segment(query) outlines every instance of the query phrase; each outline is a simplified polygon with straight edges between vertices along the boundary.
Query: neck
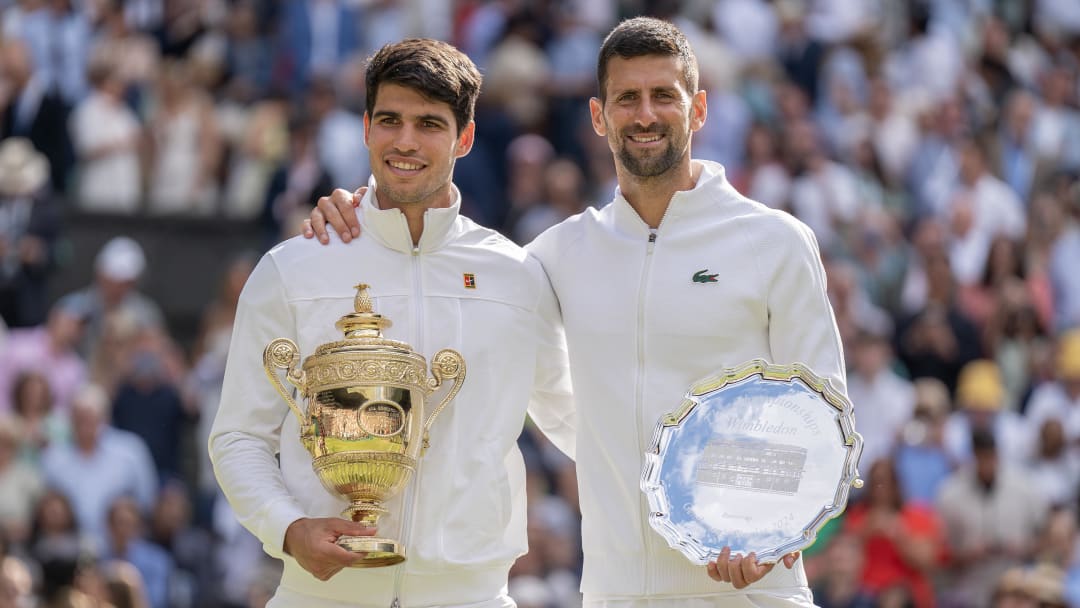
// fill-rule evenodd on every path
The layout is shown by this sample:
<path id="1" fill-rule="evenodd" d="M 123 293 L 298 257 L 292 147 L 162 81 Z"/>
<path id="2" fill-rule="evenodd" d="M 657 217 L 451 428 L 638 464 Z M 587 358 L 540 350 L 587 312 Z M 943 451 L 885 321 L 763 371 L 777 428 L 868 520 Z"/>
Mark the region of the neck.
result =
<path id="1" fill-rule="evenodd" d="M 117 537 L 114 536 L 112 540 L 114 552 L 117 556 L 126 556 L 130 543 L 128 539 Z"/>
<path id="2" fill-rule="evenodd" d="M 95 453 L 97 443 L 96 440 L 91 441 L 76 441 L 76 446 L 78 451 L 82 454 L 88 456 L 89 456 Z"/>
<path id="3" fill-rule="evenodd" d="M 653 177 L 640 177 L 629 173 L 624 167 L 617 165 L 616 170 L 620 190 L 623 196 L 646 224 L 652 229 L 657 229 L 666 212 L 675 193 L 693 189 L 701 172 L 701 166 L 693 166 L 688 158 L 665 174 Z"/>
<path id="4" fill-rule="evenodd" d="M 424 217 L 427 207 L 409 206 L 399 207 L 406 218 L 410 234 L 414 247 L 418 245 L 423 232 L 424 222 Z"/>
<path id="5" fill-rule="evenodd" d="M 375 199 L 376 206 L 381 209 L 399 209 L 406 219 L 412 242 L 414 247 L 418 246 L 424 229 L 424 216 L 427 209 L 446 208 L 451 207 L 452 197 L 451 189 L 447 188 L 445 192 L 437 197 L 434 202 L 426 204 L 417 203 L 413 204 L 403 204 L 390 201 L 385 203 L 381 201 L 376 192 Z"/>

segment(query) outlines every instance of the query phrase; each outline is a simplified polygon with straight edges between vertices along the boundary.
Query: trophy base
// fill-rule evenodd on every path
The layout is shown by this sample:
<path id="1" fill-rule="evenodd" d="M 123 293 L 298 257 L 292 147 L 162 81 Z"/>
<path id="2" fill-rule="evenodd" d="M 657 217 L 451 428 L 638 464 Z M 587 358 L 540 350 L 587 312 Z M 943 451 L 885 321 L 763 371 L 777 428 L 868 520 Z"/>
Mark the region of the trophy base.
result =
<path id="1" fill-rule="evenodd" d="M 363 553 L 365 557 L 350 566 L 356 568 L 371 568 L 396 565 L 406 560 L 399 543 L 389 539 L 365 536 L 340 536 L 336 542 L 340 546 L 353 553 Z"/>

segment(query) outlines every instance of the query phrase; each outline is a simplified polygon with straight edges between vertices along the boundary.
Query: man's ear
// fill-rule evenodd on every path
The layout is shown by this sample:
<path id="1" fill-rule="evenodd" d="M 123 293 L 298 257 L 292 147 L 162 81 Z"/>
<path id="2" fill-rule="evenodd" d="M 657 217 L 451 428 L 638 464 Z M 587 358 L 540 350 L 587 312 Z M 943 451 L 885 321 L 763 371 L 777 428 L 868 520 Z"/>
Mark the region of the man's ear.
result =
<path id="1" fill-rule="evenodd" d="M 692 97 L 691 106 L 690 126 L 692 131 L 697 131 L 701 129 L 705 123 L 707 114 L 706 90 L 700 90 Z"/>
<path id="2" fill-rule="evenodd" d="M 366 110 L 363 115 L 364 139 L 366 148 L 369 144 L 370 132 L 370 115 Z"/>
<path id="3" fill-rule="evenodd" d="M 455 153 L 456 158 L 460 158 L 466 156 L 471 150 L 474 143 L 475 131 L 475 121 L 470 121 L 463 130 L 458 138 Z"/>
<path id="4" fill-rule="evenodd" d="M 606 136 L 606 128 L 603 117 L 603 104 L 600 99 L 594 97 L 589 99 L 589 104 L 592 126 L 597 135 L 602 136 Z"/>

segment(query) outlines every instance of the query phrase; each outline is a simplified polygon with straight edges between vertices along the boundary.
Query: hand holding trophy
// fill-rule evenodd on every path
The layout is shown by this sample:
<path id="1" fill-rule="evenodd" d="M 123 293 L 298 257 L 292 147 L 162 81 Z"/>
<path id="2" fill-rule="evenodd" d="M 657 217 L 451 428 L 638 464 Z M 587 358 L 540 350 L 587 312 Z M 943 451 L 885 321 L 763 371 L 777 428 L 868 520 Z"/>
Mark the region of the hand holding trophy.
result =
<path id="1" fill-rule="evenodd" d="M 433 378 L 428 378 L 426 360 L 406 343 L 382 337 L 382 330 L 392 325 L 390 320 L 374 312 L 367 285 L 359 284 L 354 301 L 354 311 L 337 320 L 336 327 L 344 333 L 344 340 L 322 344 L 301 365 L 298 345 L 286 338 L 275 339 L 264 349 L 263 364 L 268 377 L 300 422 L 300 440 L 312 457 L 312 467 L 326 489 L 350 502 L 341 517 L 376 528 L 380 516 L 387 511 L 381 504 L 399 493 L 409 481 L 426 446 L 431 424 L 461 388 L 465 375 L 465 362 L 458 352 L 444 348 L 433 357 L 431 368 Z M 336 543 L 361 557 L 353 566 L 362 568 L 394 565 L 405 560 L 405 548 L 395 539 L 364 536 L 341 536 Z M 427 397 L 449 380 L 453 383 L 444 399 L 427 415 L 425 403 Z M 307 406 L 302 410 L 278 376 L 276 369 L 286 369 L 286 380 L 299 390 Z"/>

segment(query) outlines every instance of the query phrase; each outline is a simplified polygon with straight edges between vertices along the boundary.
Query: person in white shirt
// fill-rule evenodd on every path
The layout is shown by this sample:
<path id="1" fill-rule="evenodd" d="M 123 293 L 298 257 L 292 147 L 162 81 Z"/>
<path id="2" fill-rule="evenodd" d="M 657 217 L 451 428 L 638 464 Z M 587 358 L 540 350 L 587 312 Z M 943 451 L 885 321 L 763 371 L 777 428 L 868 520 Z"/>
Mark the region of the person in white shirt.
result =
<path id="1" fill-rule="evenodd" d="M 510 567 L 526 550 L 525 469 L 516 441 L 529 407 L 533 419 L 557 445 L 572 455 L 573 417 L 566 351 L 555 300 L 541 266 L 525 250 L 460 215 L 461 195 L 452 182 L 455 161 L 469 152 L 474 136 L 473 112 L 482 77 L 469 59 L 445 42 L 413 39 L 384 47 L 372 57 L 366 73 L 367 107 L 363 123 L 374 178 L 361 206 L 361 224 L 369 237 L 326 249 L 302 239 L 291 239 L 271 249 L 254 268 L 240 296 L 218 412 L 208 444 L 215 473 L 240 522 L 260 539 L 267 553 L 285 562 L 281 582 L 268 606 L 343 607 L 433 606 L 512 607 L 506 588 Z M 356 283 L 369 283 L 375 311 L 394 322 L 384 336 L 403 341 L 427 358 L 443 347 L 461 352 L 469 370 L 459 393 L 432 426 L 430 444 L 406 490 L 383 504 L 389 511 L 379 522 L 380 535 L 394 530 L 406 551 L 407 561 L 393 568 L 346 569 L 359 559 L 335 543 L 339 536 L 371 534 L 374 530 L 337 516 L 348 503 L 322 488 L 299 438 L 299 423 L 263 373 L 262 350 L 276 337 L 293 339 L 305 357 L 321 344 L 342 339 L 334 321 L 353 310 Z"/>
<path id="2" fill-rule="evenodd" d="M 70 118 L 69 130 L 78 161 L 78 180 L 76 195 L 80 206 L 84 211 L 125 214 L 135 213 L 140 205 L 142 175 L 140 161 L 142 126 L 137 116 L 123 101 L 125 84 L 116 66 L 107 58 L 98 58 L 87 68 L 93 91 L 76 106 Z"/>
<path id="3" fill-rule="evenodd" d="M 690 140 L 706 119 L 706 94 L 697 87 L 697 62 L 684 35 L 671 24 L 651 18 L 634 18 L 618 25 L 603 42 L 599 64 L 600 97 L 590 100 L 593 127 L 614 152 L 619 185 L 612 203 L 600 210 L 590 209 L 548 230 L 528 247 L 540 259 L 558 297 L 567 336 L 575 401 L 589 406 L 578 408 L 576 456 L 582 514 L 584 565 L 582 588 L 586 607 L 619 608 L 693 606 L 814 606 L 801 560 L 795 554 L 783 557 L 784 568 L 759 563 L 753 554 L 733 556 L 726 550 L 706 568 L 692 564 L 649 528 L 647 500 L 638 488 L 645 450 L 658 417 L 676 407 L 689 384 L 703 376 L 759 356 L 779 364 L 803 362 L 845 392 L 845 368 L 840 340 L 825 288 L 825 277 L 813 232 L 793 217 L 742 197 L 728 182 L 722 165 L 690 158 Z M 361 235 L 351 193 L 340 189 L 321 199 L 304 232 L 328 242 L 326 221 L 345 239 Z"/>
<path id="4" fill-rule="evenodd" d="M 1033 392 L 1025 414 L 1031 429 L 1040 429 L 1049 419 L 1058 419 L 1063 426 L 1069 451 L 1076 457 L 1080 459 L 1080 327 L 1063 333 L 1058 339 L 1054 379 L 1040 384 Z"/>

